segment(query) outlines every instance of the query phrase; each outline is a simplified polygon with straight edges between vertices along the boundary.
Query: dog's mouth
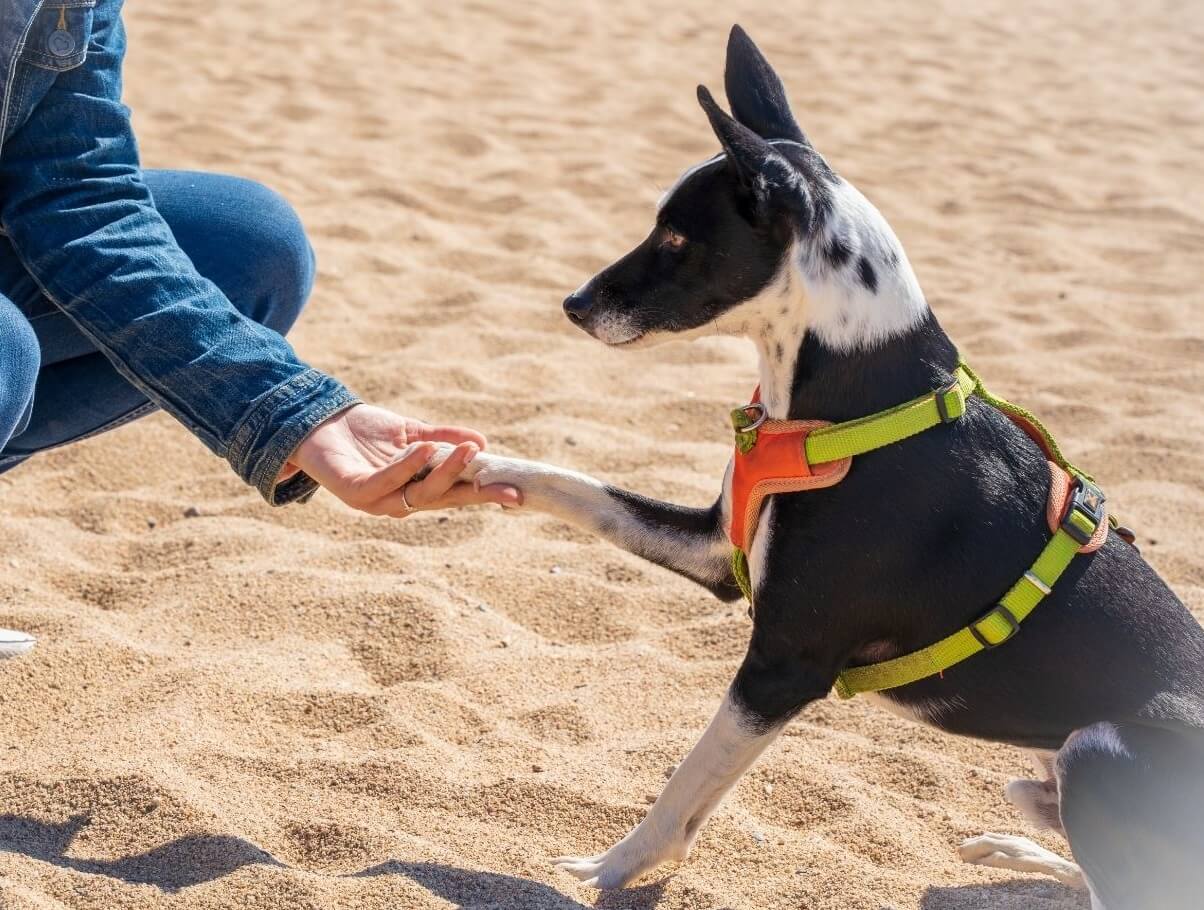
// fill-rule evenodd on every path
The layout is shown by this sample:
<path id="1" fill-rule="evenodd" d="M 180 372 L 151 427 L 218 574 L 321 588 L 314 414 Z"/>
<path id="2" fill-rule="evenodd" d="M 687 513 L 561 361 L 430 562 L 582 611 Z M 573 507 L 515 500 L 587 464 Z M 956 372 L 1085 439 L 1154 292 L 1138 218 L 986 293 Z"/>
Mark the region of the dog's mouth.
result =
<path id="1" fill-rule="evenodd" d="M 611 347 L 620 348 L 634 345 L 644 338 L 645 332 L 634 324 L 632 318 L 619 314 L 603 312 L 596 315 L 592 314 L 586 321 L 573 321 L 579 327 L 597 340 Z"/>
<path id="2" fill-rule="evenodd" d="M 614 341 L 601 338 L 595 335 L 594 337 L 609 347 L 614 348 L 622 348 L 633 347 L 638 345 L 647 337 L 642 333 L 626 339 Z"/>

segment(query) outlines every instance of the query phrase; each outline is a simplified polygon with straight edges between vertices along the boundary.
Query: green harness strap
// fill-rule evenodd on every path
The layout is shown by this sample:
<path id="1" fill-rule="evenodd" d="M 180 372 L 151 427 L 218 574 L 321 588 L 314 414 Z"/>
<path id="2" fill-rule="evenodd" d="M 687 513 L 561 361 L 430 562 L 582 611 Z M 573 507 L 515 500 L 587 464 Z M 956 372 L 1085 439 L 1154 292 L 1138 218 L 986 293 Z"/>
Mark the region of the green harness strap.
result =
<path id="1" fill-rule="evenodd" d="M 1048 458 L 1053 461 L 1073 476 L 1081 478 L 1089 482 L 1093 482 L 1093 478 L 1067 460 L 1053 436 L 1049 431 L 1033 413 L 989 392 L 975 372 L 963 361 L 959 361 L 958 368 L 970 376 L 974 383 L 972 394 L 1006 415 L 1020 419 L 1030 425 L 1043 439 L 1045 452 Z"/>
<path id="2" fill-rule="evenodd" d="M 979 384 L 976 376 L 962 364 L 958 364 L 953 382 L 943 388 L 877 414 L 821 428 L 808 435 L 806 442 L 807 463 L 814 465 L 862 454 L 903 440 L 939 425 L 955 421 L 964 414 L 967 398 Z"/>
<path id="3" fill-rule="evenodd" d="M 1001 412 L 1022 419 L 1043 438 L 1047 455 L 1076 479 L 1077 486 L 1067 518 L 1042 551 L 1037 560 L 992 609 L 966 627 L 924 649 L 880 663 L 849 669 L 839 675 L 835 688 L 839 697 L 850 698 L 857 694 L 899 687 L 940 673 L 975 654 L 1007 642 L 1016 634 L 1022 621 L 1036 608 L 1105 519 L 1104 496 L 1089 476 L 1065 459 L 1051 434 L 1032 413 L 990 393 L 967 364 L 959 361 L 953 382 L 943 388 L 877 414 L 815 430 L 806 438 L 807 463 L 818 464 L 861 454 L 895 443 L 942 424 L 954 422 L 965 413 L 967 396 L 974 395 Z M 752 607 L 753 593 L 746 553 L 737 548 L 732 553 L 732 570 L 736 582 Z M 755 431 L 744 431 L 748 448 L 755 444 Z"/>

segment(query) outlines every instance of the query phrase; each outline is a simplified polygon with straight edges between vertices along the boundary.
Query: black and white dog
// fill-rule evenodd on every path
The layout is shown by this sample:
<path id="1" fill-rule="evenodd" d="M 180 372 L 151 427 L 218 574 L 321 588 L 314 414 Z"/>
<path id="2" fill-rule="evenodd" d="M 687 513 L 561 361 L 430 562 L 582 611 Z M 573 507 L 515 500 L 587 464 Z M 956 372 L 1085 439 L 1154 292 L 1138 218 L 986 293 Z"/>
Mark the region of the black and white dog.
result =
<path id="1" fill-rule="evenodd" d="M 856 458 L 846 480 L 828 489 L 774 497 L 763 511 L 749 559 L 756 609 L 748 652 L 715 717 L 639 826 L 603 854 L 557 860 L 562 868 L 602 889 L 619 887 L 666 861 L 684 859 L 707 817 L 791 717 L 829 692 L 841 670 L 922 649 L 982 615 L 1024 573 L 1050 537 L 1044 518 L 1049 475 L 1043 453 L 1010 420 L 975 398 L 961 420 Z M 750 338 L 759 350 L 761 395 L 771 418 L 843 421 L 877 412 L 948 384 L 957 361 L 956 349 L 931 313 L 905 253 L 881 214 L 812 147 L 790 112 L 780 79 L 738 26 L 729 40 L 725 81 L 732 117 L 701 87 L 697 94 L 723 152 L 687 170 L 661 201 L 652 233 L 638 246 L 571 295 L 563 305 L 572 322 L 606 344 L 629 347 L 720 332 Z M 1111 534 L 1099 552 L 1077 558 L 1015 639 L 927 679 L 878 695 L 886 707 L 952 733 L 1006 742 L 1035 751 L 1046 772 L 1041 779 L 1010 783 L 1006 795 L 1034 824 L 1064 831 L 1078 866 L 1022 838 L 987 834 L 961 846 L 967 862 L 1044 873 L 1091 890 L 1094 908 L 1149 910 L 1204 906 L 1204 631 L 1133 547 Z M 740 596 L 729 563 L 730 469 L 720 500 L 707 510 L 664 504 L 553 466 L 483 454 L 468 469 L 479 483 L 512 483 L 524 493 L 525 506 L 574 522 L 731 600 Z"/>

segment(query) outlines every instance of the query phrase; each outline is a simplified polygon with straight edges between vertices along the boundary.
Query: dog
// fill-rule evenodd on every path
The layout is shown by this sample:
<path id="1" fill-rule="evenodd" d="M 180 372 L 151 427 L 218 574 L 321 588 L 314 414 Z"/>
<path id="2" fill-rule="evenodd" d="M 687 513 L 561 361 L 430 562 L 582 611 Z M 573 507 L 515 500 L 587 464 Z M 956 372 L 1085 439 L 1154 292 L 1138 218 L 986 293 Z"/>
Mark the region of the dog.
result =
<path id="1" fill-rule="evenodd" d="M 981 617 L 1026 570 L 1051 537 L 1045 518 L 1049 471 L 1041 448 L 999 410 L 971 395 L 960 419 L 857 457 L 840 483 L 800 494 L 772 495 L 760 513 L 746 563 L 754 607 L 749 648 L 713 720 L 670 779 L 644 820 L 605 853 L 556 860 L 561 868 L 602 890 L 621 887 L 665 862 L 685 860 L 707 817 L 794 715 L 830 692 L 841 672 L 919 650 Z M 631 348 L 719 333 L 751 338 L 759 354 L 760 406 L 769 418 L 850 421 L 948 387 L 958 370 L 958 352 L 933 315 L 899 241 L 879 211 L 831 168 L 795 122 L 780 78 L 738 25 L 728 42 L 725 79 L 730 115 L 700 86 L 697 97 L 722 150 L 685 171 L 660 201 L 649 237 L 568 297 L 562 306 L 572 323 L 607 346 Z M 872 696 L 887 708 L 948 732 L 1032 749 L 1043 771 L 1037 779 L 1011 782 L 1005 794 L 1035 825 L 1064 832 L 1076 863 L 1022 838 L 989 834 L 961 845 L 966 862 L 1043 874 L 1091 891 L 1092 907 L 1111 910 L 1200 907 L 1204 882 L 1204 630 L 1131 544 L 1112 531 L 1094 554 L 1077 556 L 1015 638 L 926 678 Z M 555 466 L 483 453 L 466 470 L 465 479 L 518 486 L 526 508 L 562 518 L 734 601 L 742 593 L 731 560 L 732 466 L 718 500 L 708 509 L 662 503 Z"/>

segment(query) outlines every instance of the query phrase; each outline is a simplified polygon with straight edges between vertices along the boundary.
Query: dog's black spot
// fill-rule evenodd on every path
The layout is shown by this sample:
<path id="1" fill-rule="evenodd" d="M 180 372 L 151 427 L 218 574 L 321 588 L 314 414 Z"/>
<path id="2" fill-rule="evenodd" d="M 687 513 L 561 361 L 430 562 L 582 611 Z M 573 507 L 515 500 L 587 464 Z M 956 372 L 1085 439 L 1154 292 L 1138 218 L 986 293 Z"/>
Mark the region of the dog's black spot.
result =
<path id="1" fill-rule="evenodd" d="M 876 293 L 878 285 L 878 281 L 876 273 L 873 267 L 867 258 L 863 256 L 858 259 L 857 266 L 858 276 L 862 284 L 872 293 Z"/>
<path id="2" fill-rule="evenodd" d="M 781 342 L 776 342 L 775 353 L 776 361 L 779 365 L 784 361 L 784 348 Z"/>
<path id="3" fill-rule="evenodd" d="M 838 268 L 845 265 L 848 261 L 852 254 L 851 246 L 842 238 L 838 236 L 833 236 L 824 252 L 831 265 Z"/>

